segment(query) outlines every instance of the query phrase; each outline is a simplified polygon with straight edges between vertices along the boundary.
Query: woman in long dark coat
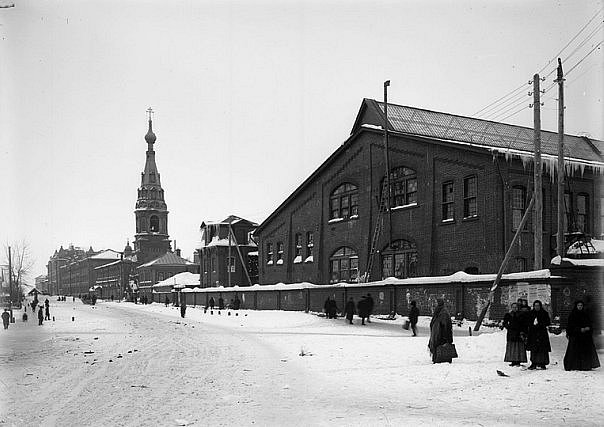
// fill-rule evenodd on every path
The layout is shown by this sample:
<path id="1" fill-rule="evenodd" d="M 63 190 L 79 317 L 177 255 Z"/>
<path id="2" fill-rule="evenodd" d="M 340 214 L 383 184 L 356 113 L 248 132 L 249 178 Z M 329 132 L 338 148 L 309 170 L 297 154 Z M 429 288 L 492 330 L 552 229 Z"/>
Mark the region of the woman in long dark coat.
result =
<path id="1" fill-rule="evenodd" d="M 348 323 L 353 324 L 353 317 L 355 313 L 355 306 L 354 302 L 353 297 L 350 297 L 349 300 L 345 306 L 344 315 L 345 313 L 346 319 L 350 322 Z"/>
<path id="2" fill-rule="evenodd" d="M 446 343 L 453 343 L 452 326 L 451 318 L 444 304 L 444 299 L 438 297 L 437 301 L 437 305 L 430 323 L 430 338 L 428 346 L 432 355 L 432 359 L 433 363 L 441 363 L 446 362 L 451 363 L 453 359 L 437 359 L 437 347 Z"/>
<path id="3" fill-rule="evenodd" d="M 533 304 L 533 310 L 527 315 L 528 326 L 527 350 L 532 351 L 530 356 L 531 364 L 528 369 L 532 370 L 537 368 L 546 369 L 546 365 L 550 363 L 549 356 L 551 349 L 547 327 L 551 324 L 550 317 L 547 311 L 543 309 L 541 301 L 535 300 Z"/>
<path id="4" fill-rule="evenodd" d="M 507 329 L 506 340 L 506 350 L 504 358 L 504 362 L 511 362 L 509 366 L 520 366 L 521 363 L 527 362 L 526 350 L 522 336 L 525 332 L 525 323 L 522 314 L 518 311 L 518 307 L 516 303 L 511 304 L 511 311 L 505 314 L 502 327 Z"/>
<path id="5" fill-rule="evenodd" d="M 600 363 L 597 355 L 592 335 L 593 329 L 591 320 L 585 309 L 583 301 L 577 301 L 572 311 L 569 316 L 566 331 L 567 337 L 569 341 L 564 359 L 564 366 L 565 370 L 588 370 L 599 367 Z"/>

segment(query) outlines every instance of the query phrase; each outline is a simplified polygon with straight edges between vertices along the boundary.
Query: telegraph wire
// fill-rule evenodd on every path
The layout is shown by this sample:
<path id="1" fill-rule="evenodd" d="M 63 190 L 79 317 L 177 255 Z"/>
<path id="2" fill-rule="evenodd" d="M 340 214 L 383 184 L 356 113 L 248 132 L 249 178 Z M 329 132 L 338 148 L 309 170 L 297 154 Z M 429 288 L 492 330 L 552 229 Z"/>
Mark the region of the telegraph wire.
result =
<path id="1" fill-rule="evenodd" d="M 580 60 L 573 66 L 567 71 L 565 72 L 566 76 L 567 76 L 590 55 L 597 49 L 602 45 L 603 41 L 601 41 L 596 45 Z"/>
<path id="2" fill-rule="evenodd" d="M 510 105 L 519 103 L 517 102 L 523 100 L 524 100 L 526 96 L 527 95 L 523 92 L 518 94 L 514 97 L 502 104 L 496 109 L 490 113 L 486 113 L 482 115 L 484 119 L 488 119 L 488 117 L 497 116 L 501 111 L 502 110 L 508 108 Z"/>

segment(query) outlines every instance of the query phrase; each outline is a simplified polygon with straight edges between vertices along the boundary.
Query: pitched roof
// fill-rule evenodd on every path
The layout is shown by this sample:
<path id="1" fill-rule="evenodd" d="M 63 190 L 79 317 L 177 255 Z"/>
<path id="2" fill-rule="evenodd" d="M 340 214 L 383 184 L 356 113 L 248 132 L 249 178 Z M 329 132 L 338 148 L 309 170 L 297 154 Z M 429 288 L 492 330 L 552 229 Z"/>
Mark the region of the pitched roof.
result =
<path id="1" fill-rule="evenodd" d="M 96 260 L 101 259 L 118 259 L 122 258 L 120 253 L 110 249 L 105 250 L 99 253 L 90 257 L 90 259 Z"/>
<path id="2" fill-rule="evenodd" d="M 481 147 L 521 151 L 533 154 L 534 148 L 534 132 L 532 128 L 438 112 L 388 103 L 388 109 L 389 129 L 403 134 L 414 135 L 450 141 L 460 142 Z M 586 137 L 564 134 L 565 157 L 595 163 L 604 163 L 603 150 L 604 142 Z M 365 98 L 363 105 L 367 108 L 361 108 L 363 119 L 359 115 L 355 124 L 355 128 L 364 124 L 379 126 L 383 125 L 384 109 L 384 103 Z M 554 132 L 541 130 L 541 146 L 543 155 L 558 156 L 558 134 Z M 366 122 L 359 124 L 359 120 Z"/>
<path id="3" fill-rule="evenodd" d="M 139 268 L 162 265 L 193 265 L 195 264 L 171 252 L 168 252 L 160 257 L 150 261 L 138 267 Z"/>

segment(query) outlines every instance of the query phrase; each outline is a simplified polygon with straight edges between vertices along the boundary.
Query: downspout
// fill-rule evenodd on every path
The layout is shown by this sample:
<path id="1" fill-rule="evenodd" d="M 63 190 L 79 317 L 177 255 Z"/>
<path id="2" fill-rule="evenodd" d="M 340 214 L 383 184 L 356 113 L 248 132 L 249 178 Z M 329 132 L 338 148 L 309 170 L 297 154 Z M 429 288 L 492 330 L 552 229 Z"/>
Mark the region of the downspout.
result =
<path id="1" fill-rule="evenodd" d="M 502 244 L 502 253 L 506 253 L 507 229 L 508 223 L 507 218 L 506 199 L 506 195 L 508 187 L 508 183 L 505 180 L 502 174 L 499 164 L 498 156 L 494 153 L 494 158 L 498 174 L 501 180 L 502 196 L 503 220 L 503 236 L 501 244 Z"/>

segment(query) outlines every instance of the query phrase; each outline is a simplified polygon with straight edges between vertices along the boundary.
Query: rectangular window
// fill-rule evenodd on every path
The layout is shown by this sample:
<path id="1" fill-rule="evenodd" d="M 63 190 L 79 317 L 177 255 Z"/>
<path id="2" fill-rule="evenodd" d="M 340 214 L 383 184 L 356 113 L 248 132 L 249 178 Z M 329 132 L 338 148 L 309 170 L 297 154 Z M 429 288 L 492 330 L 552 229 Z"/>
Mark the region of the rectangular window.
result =
<path id="1" fill-rule="evenodd" d="M 341 217 L 344 218 L 348 218 L 350 215 L 349 204 L 350 200 L 348 196 L 346 196 L 341 198 Z"/>
<path id="2" fill-rule="evenodd" d="M 352 281 L 356 281 L 358 276 L 358 257 L 351 257 L 350 260 L 350 280 Z"/>
<path id="3" fill-rule="evenodd" d="M 227 257 L 227 272 L 229 271 L 232 273 L 236 272 L 235 271 L 235 257 Z"/>
<path id="4" fill-rule="evenodd" d="M 585 194 L 578 194 L 577 197 L 577 230 L 586 233 L 589 231 L 589 197 Z"/>
<path id="5" fill-rule="evenodd" d="M 211 268 L 214 273 L 216 270 L 216 258 L 212 256 L 211 261 Z"/>
<path id="6" fill-rule="evenodd" d="M 444 183 L 442 187 L 442 220 L 445 221 L 454 219 L 454 191 L 453 182 L 449 181 Z"/>
<path id="7" fill-rule="evenodd" d="M 267 260 L 267 264 L 271 265 L 272 263 L 273 265 L 273 247 L 272 243 L 267 243 L 266 246 L 267 254 L 266 258 Z"/>
<path id="8" fill-rule="evenodd" d="M 350 210 L 351 216 L 358 216 L 358 194 L 354 193 L 355 194 L 351 194 L 350 199 Z"/>
<path id="9" fill-rule="evenodd" d="M 330 204 L 331 211 L 330 212 L 330 218 L 334 219 L 335 218 L 340 218 L 340 202 L 338 198 L 334 198 L 336 199 L 331 199 Z"/>
<path id="10" fill-rule="evenodd" d="M 284 247 L 282 242 L 277 242 L 277 259 L 276 264 L 283 264 Z"/>
<path id="11" fill-rule="evenodd" d="M 306 257 L 305 262 L 312 262 L 313 260 L 313 253 L 314 241 L 313 232 L 307 232 L 306 235 Z"/>
<path id="12" fill-rule="evenodd" d="M 524 187 L 513 187 L 512 192 L 512 230 L 516 231 L 519 227 L 526 208 L 526 191 Z"/>
<path id="13" fill-rule="evenodd" d="M 301 233 L 297 233 L 296 232 L 294 241 L 295 245 L 295 257 L 301 257 L 302 253 L 302 235 Z"/>
<path id="14" fill-rule="evenodd" d="M 477 216 L 477 180 L 475 176 L 464 178 L 464 218 L 474 217 Z"/>
<path id="15" fill-rule="evenodd" d="M 526 258 L 521 257 L 517 257 L 516 260 L 516 272 L 523 272 L 528 270 L 527 267 L 527 262 Z"/>

